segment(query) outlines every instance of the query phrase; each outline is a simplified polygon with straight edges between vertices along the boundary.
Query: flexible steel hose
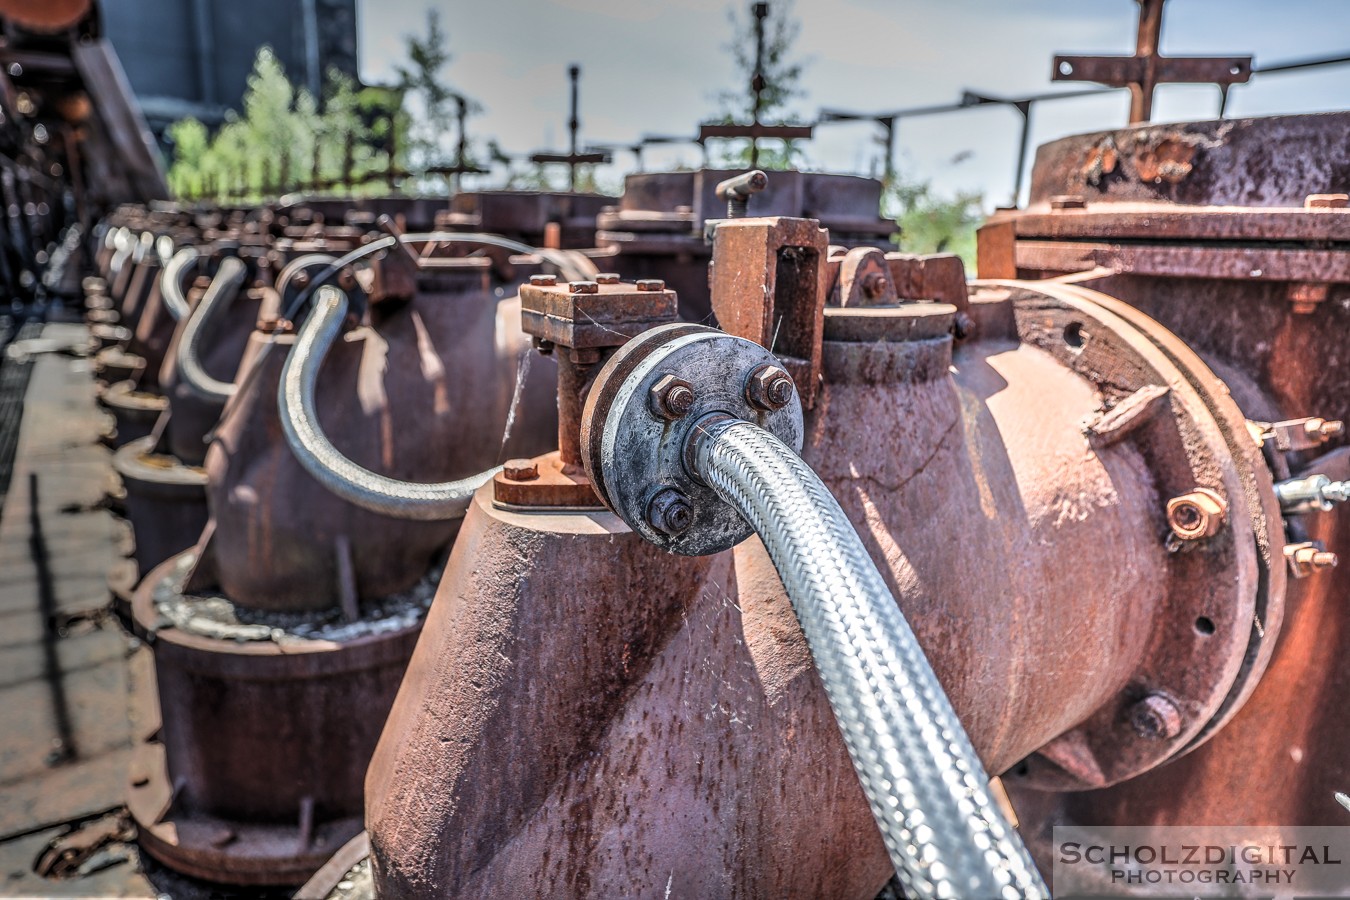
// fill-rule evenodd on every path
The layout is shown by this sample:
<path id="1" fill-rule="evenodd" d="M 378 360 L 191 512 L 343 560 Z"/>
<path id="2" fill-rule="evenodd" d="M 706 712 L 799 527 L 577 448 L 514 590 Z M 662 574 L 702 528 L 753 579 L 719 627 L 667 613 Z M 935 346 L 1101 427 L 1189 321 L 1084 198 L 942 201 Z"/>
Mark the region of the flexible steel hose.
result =
<path id="1" fill-rule="evenodd" d="M 206 330 L 230 305 L 243 285 L 247 270 L 245 264 L 235 257 L 225 257 L 196 309 L 189 316 L 177 343 L 176 358 L 180 380 L 193 393 L 206 400 L 222 403 L 228 400 L 236 391 L 236 385 L 217 380 L 206 371 L 201 362 L 199 345 Z"/>
<path id="2" fill-rule="evenodd" d="M 842 509 L 816 475 L 780 439 L 750 422 L 714 415 L 696 426 L 692 459 L 699 477 L 742 514 L 760 536 L 777 569 L 798 618 L 851 757 L 906 894 L 918 898 L 1049 898 L 1049 893 L 1020 838 L 992 800 L 984 768 L 914 634 Z"/>
<path id="3" fill-rule="evenodd" d="M 194 265 L 198 257 L 198 251 L 192 247 L 184 247 L 176 252 L 161 272 L 160 291 L 166 308 L 175 321 L 180 321 L 190 315 L 191 309 L 183 293 L 182 286 L 183 274 Z"/>
<path id="4" fill-rule="evenodd" d="M 284 364 L 278 394 L 279 414 L 287 443 L 305 470 L 328 490 L 359 507 L 398 519 L 441 520 L 463 517 L 473 493 L 500 471 L 500 467 L 458 481 L 427 484 L 405 482 L 371 472 L 342 455 L 320 429 L 314 399 L 317 377 L 326 354 L 340 330 L 349 305 L 345 293 L 331 286 L 321 288 Z"/>

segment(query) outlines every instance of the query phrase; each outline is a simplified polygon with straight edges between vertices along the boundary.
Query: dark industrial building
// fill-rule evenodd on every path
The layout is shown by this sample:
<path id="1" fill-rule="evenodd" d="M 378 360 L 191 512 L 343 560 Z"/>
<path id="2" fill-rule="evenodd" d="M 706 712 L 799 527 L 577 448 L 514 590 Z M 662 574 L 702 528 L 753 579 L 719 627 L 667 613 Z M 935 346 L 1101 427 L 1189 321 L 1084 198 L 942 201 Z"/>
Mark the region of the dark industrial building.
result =
<path id="1" fill-rule="evenodd" d="M 101 5 L 103 32 L 115 48 L 150 127 L 158 137 L 171 122 L 191 115 L 212 126 L 221 122 L 227 109 L 239 108 L 257 48 L 270 44 L 292 80 L 317 94 L 330 67 L 357 76 L 357 0 L 120 0 Z"/>

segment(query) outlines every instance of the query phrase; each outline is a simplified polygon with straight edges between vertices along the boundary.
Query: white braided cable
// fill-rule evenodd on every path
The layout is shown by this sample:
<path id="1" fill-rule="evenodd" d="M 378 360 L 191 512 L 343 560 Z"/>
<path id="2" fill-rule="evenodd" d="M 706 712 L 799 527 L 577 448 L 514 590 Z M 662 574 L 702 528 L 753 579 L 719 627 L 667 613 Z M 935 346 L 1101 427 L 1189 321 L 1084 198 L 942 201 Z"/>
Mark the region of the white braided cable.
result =
<path id="1" fill-rule="evenodd" d="M 694 460 L 700 477 L 743 515 L 760 537 L 777 569 L 798 618 L 852 760 L 907 896 L 963 900 L 1049 898 L 1049 893 L 1021 839 L 991 798 L 984 768 L 914 634 L 842 509 L 820 480 L 793 451 L 772 434 L 747 421 L 722 418 L 700 429 Z"/>

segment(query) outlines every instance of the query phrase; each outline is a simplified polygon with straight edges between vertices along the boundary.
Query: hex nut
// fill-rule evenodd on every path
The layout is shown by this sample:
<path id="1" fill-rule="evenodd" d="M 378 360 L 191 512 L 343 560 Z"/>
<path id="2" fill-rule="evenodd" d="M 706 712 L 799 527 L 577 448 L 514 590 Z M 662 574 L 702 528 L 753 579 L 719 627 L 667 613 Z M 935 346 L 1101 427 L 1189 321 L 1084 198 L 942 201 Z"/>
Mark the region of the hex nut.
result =
<path id="1" fill-rule="evenodd" d="M 746 382 L 745 395 L 748 402 L 757 409 L 771 412 L 782 408 L 790 402 L 795 391 L 795 383 L 790 375 L 783 369 L 775 365 L 767 364 L 759 367 L 752 372 Z"/>
<path id="2" fill-rule="evenodd" d="M 1326 194 L 1311 194 L 1306 197 L 1304 205 L 1306 209 L 1343 209 L 1350 205 L 1350 195 L 1342 193 L 1328 193 Z"/>
<path id="3" fill-rule="evenodd" d="M 1050 208 L 1055 211 L 1085 209 L 1087 205 L 1085 198 L 1078 195 L 1061 195 L 1050 198 Z"/>
<path id="4" fill-rule="evenodd" d="M 673 488 L 664 488 L 654 495 L 648 505 L 647 520 L 654 529 L 671 536 L 680 534 L 692 527 L 694 516 L 693 508 L 683 493 Z"/>
<path id="5" fill-rule="evenodd" d="M 1166 509 L 1168 523 L 1177 539 L 1189 541 L 1205 539 L 1216 535 L 1225 523 L 1228 505 L 1220 495 L 1208 488 L 1197 488 L 1192 491 L 1169 500 Z"/>
<path id="6" fill-rule="evenodd" d="M 574 281 L 568 283 L 568 291 L 573 294 L 594 294 L 598 293 L 599 286 L 596 281 Z"/>
<path id="7" fill-rule="evenodd" d="M 641 292 L 652 292 L 663 291 L 665 288 L 665 282 L 660 279 L 641 279 L 636 282 L 636 289 Z"/>
<path id="8" fill-rule="evenodd" d="M 1170 698 L 1160 693 L 1153 693 L 1136 702 L 1130 710 L 1130 722 L 1137 734 L 1149 740 L 1169 740 L 1175 738 L 1182 731 L 1182 719 L 1181 712 Z"/>
<path id="9" fill-rule="evenodd" d="M 511 459 L 504 464 L 503 475 L 507 480 L 519 482 L 535 480 L 539 477 L 538 468 L 534 460 L 528 459 Z"/>
<path id="10" fill-rule="evenodd" d="M 653 414 L 660 418 L 672 421 L 684 417 L 692 410 L 696 398 L 692 386 L 687 382 L 672 375 L 665 375 L 656 381 L 650 390 L 649 405 Z"/>
<path id="11" fill-rule="evenodd" d="M 594 279 L 597 284 L 604 285 L 620 284 L 620 276 L 616 273 L 601 273 L 596 275 Z"/>

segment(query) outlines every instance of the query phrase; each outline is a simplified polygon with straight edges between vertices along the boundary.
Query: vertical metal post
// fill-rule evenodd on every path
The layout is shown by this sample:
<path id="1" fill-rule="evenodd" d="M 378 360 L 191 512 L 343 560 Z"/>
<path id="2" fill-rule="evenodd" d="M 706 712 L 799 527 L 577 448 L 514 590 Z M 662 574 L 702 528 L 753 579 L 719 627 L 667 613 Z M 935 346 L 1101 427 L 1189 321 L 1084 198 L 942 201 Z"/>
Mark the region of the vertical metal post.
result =
<path id="1" fill-rule="evenodd" d="M 1020 195 L 1020 189 L 1024 175 L 1029 146 L 1029 135 L 1030 115 L 1033 103 L 1031 100 L 1022 100 L 1012 104 L 1022 117 L 1021 133 L 1012 196 L 1012 206 L 1018 206 Z"/>
<path id="2" fill-rule="evenodd" d="M 577 144 L 579 125 L 579 78 L 580 66 L 573 63 L 569 68 L 569 76 L 571 84 L 569 129 L 570 133 L 569 155 L 574 158 L 568 161 L 569 173 L 569 191 L 576 191 L 576 163 L 575 158 L 578 152 Z"/>
<path id="3" fill-rule="evenodd" d="M 753 93 L 752 126 L 759 126 L 762 107 L 762 94 L 767 82 L 763 73 L 764 35 L 764 22 L 768 14 L 769 7 L 767 2 L 755 2 L 752 8 L 754 20 L 756 46 L 755 57 L 755 69 L 752 77 L 751 86 Z M 750 169 L 758 168 L 758 150 L 757 137 L 751 135 Z"/>

